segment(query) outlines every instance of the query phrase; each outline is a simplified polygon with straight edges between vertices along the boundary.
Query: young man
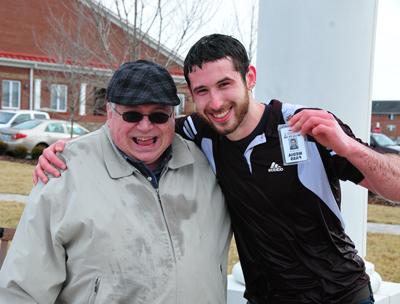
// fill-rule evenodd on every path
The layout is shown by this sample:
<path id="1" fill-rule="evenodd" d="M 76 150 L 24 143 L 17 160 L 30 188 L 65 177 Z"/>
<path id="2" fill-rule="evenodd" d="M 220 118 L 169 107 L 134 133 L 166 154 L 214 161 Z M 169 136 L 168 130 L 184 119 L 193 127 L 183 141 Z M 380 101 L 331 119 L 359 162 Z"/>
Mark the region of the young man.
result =
<path id="1" fill-rule="evenodd" d="M 267 105 L 255 101 L 250 93 L 256 82 L 256 69 L 250 65 L 244 46 L 232 37 L 216 34 L 201 38 L 191 49 L 185 60 L 184 74 L 196 104 L 197 113 L 178 120 L 176 130 L 201 147 L 218 178 L 227 200 L 246 284 L 246 297 L 250 303 L 285 303 L 374 303 L 363 261 L 357 254 L 354 245 L 344 231 L 340 210 L 340 196 L 339 179 L 353 181 L 390 197 L 399 197 L 398 192 L 381 184 L 384 173 L 364 164 L 373 165 L 366 159 L 378 159 L 381 164 L 386 163 L 386 159 L 355 139 L 350 129 L 331 114 L 321 110 L 308 110 L 295 105 L 283 104 L 276 100 Z M 309 161 L 289 166 L 284 165 L 278 135 L 278 125 L 288 122 L 294 130 L 309 135 Z M 42 177 L 41 164 L 49 173 L 59 174 L 44 158 L 63 167 L 53 152 L 63 147 L 60 143 L 47 150 L 41 159 L 34 178 Z M 364 162 L 354 159 L 354 154 L 363 158 Z M 398 171 L 391 171 L 393 180 Z"/>
<path id="2" fill-rule="evenodd" d="M 174 82 L 165 69 L 151 62 L 137 61 L 124 64 L 116 71 L 109 84 L 107 92 L 107 124 L 97 131 L 68 143 L 62 155 L 70 168 L 58 179 L 52 179 L 47 185 L 39 184 L 33 190 L 20 222 L 12 245 L 0 273 L 0 302 L 9 304 L 32 303 L 159 303 L 175 304 L 198 303 L 226 303 L 226 267 L 230 238 L 230 222 L 221 191 L 205 158 L 192 142 L 187 142 L 174 133 L 175 124 L 173 107 L 179 103 Z"/>

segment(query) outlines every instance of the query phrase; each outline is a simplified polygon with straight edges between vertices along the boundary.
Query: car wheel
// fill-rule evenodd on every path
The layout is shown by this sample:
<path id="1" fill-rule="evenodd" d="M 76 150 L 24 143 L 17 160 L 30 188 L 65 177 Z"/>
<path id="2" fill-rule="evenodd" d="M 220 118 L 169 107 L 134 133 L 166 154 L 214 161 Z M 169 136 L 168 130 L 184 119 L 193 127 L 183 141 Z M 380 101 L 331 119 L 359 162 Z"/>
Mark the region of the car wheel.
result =
<path id="1" fill-rule="evenodd" d="M 37 145 L 32 149 L 31 154 L 32 159 L 38 159 L 39 157 L 42 153 L 44 149 L 48 147 L 48 145 L 44 143 L 42 143 Z"/>

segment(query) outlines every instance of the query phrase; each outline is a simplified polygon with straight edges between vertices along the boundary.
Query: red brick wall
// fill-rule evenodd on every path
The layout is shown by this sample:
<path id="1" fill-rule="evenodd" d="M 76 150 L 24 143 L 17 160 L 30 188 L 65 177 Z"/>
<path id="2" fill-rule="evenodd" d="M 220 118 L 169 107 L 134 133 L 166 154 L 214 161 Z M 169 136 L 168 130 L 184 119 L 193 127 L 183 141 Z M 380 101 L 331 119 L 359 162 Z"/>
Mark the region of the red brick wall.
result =
<path id="1" fill-rule="evenodd" d="M 50 52 L 45 46 L 47 42 L 53 39 L 60 39 L 56 42 L 66 48 L 71 46 L 67 44 L 64 46 L 64 39 L 56 35 L 53 29 L 55 24 L 51 24 L 52 14 L 61 21 L 68 34 L 72 35 L 76 34 L 77 23 L 77 0 L 1 0 L 0 11 L 0 52 L 18 53 L 28 55 L 51 57 L 55 52 Z M 116 60 L 110 65 L 106 51 L 99 45 L 99 36 L 93 35 L 94 31 L 90 18 L 83 21 L 81 35 L 94 54 L 90 60 L 99 64 L 105 64 L 109 63 L 108 67 L 115 69 L 123 62 L 132 59 L 127 54 L 125 47 L 128 43 L 127 36 L 118 26 L 112 23 L 109 47 Z M 62 73 L 56 73 L 34 70 L 34 79 L 42 78 L 41 106 L 46 108 L 50 107 L 50 84 L 67 84 L 69 100 L 75 90 L 79 90 L 79 85 L 71 85 Z M 19 69 L 0 66 L 0 79 L 15 80 L 21 80 L 21 109 L 29 109 L 29 69 Z M 157 62 L 165 65 L 167 58 L 145 44 L 141 44 L 139 58 L 150 59 L 157 58 Z M 194 110 L 190 95 L 186 85 L 178 85 L 178 92 L 186 94 L 186 111 L 190 112 Z M 99 83 L 91 85 L 90 78 L 84 83 L 88 83 L 87 92 L 87 114 L 91 111 L 90 106 L 93 102 L 92 92 L 94 86 L 98 87 Z M 175 63 L 171 63 L 168 68 L 172 73 L 182 75 L 182 68 Z M 89 18 L 92 13 L 84 6 L 80 5 L 79 10 L 84 11 Z M 64 115 L 55 112 L 53 116 Z"/>
<path id="2" fill-rule="evenodd" d="M 371 120 L 371 131 L 373 131 L 379 121 L 381 132 L 387 135 L 393 139 L 397 139 L 400 135 L 400 114 L 395 115 L 395 119 L 394 120 L 390 120 L 389 118 L 389 114 L 373 114 Z M 394 131 L 390 132 L 388 129 L 388 125 L 396 125 L 396 127 Z"/>

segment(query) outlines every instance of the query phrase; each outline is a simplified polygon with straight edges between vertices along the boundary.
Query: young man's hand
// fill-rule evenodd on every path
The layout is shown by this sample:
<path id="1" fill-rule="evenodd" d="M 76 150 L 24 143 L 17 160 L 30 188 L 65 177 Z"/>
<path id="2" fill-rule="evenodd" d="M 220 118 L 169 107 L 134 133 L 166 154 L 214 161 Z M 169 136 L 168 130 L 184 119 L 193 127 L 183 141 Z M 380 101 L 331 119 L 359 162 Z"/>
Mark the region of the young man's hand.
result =
<path id="1" fill-rule="evenodd" d="M 313 137 L 322 145 L 335 151 L 339 156 L 346 157 L 350 153 L 355 142 L 352 138 L 345 133 L 333 115 L 327 111 L 306 109 L 299 112 L 290 119 L 288 123 L 293 131 L 300 131 L 303 135 L 307 134 Z"/>
<path id="2" fill-rule="evenodd" d="M 45 149 L 44 148 L 42 155 L 38 158 L 38 163 L 35 168 L 33 174 L 33 183 L 36 185 L 39 179 L 44 183 L 48 183 L 48 178 L 46 174 L 50 174 L 58 178 L 60 175 L 59 169 L 65 170 L 67 168 L 65 163 L 55 154 L 64 150 L 67 140 L 59 140 Z"/>

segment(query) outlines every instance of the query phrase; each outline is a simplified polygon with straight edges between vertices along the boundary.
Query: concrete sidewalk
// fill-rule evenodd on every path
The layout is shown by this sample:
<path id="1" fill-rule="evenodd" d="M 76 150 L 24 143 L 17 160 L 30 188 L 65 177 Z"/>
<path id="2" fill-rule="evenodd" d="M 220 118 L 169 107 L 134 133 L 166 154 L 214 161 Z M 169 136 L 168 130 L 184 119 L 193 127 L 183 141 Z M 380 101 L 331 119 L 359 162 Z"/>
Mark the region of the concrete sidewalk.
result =
<path id="1" fill-rule="evenodd" d="M 18 201 L 16 202 L 26 203 L 27 201 L 28 196 L 27 195 L 13 194 L 8 194 L 0 193 L 0 201 Z"/>
<path id="2" fill-rule="evenodd" d="M 392 234 L 396 235 L 400 235 L 400 225 L 383 224 L 379 223 L 367 223 L 367 232 L 375 233 Z"/>

